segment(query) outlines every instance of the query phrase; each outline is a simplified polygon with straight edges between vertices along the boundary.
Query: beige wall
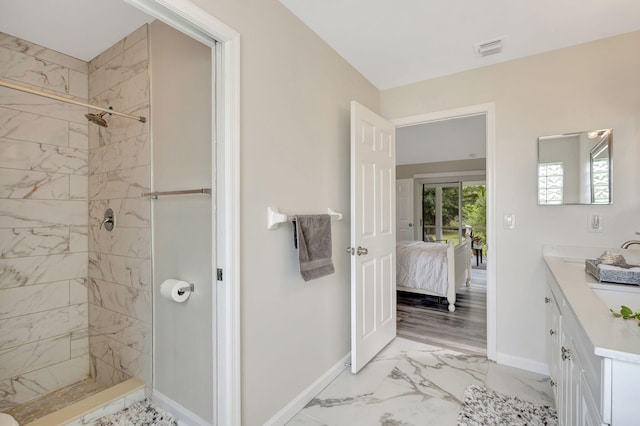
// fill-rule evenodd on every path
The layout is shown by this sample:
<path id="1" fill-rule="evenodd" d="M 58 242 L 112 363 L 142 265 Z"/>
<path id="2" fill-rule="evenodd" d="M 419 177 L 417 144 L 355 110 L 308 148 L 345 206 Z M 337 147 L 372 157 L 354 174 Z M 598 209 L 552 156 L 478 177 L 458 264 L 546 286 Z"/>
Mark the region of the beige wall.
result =
<path id="1" fill-rule="evenodd" d="M 475 159 L 452 161 L 429 163 L 416 164 L 400 165 L 396 167 L 396 179 L 402 179 L 412 178 L 418 174 L 443 173 L 462 172 L 485 170 L 486 166 L 486 162 L 484 158 Z M 447 178 L 443 178 L 443 182 L 447 182 Z"/>
<path id="2" fill-rule="evenodd" d="M 87 321 L 87 190 L 88 154 L 86 108 L 76 106 L 5 88 L 0 88 L 0 349 L 0 411 L 35 398 L 86 377 L 89 371 Z M 4 33 L 0 33 L 0 78 L 62 96 L 73 96 L 84 103 L 87 99 L 87 63 Z"/>
<path id="3" fill-rule="evenodd" d="M 349 210 L 349 102 L 353 99 L 374 110 L 379 110 L 379 92 L 276 0 L 196 0 L 197 4 L 240 33 L 242 38 L 241 77 L 241 254 L 242 412 L 244 425 L 262 425 L 350 351 L 350 322 L 349 257 L 343 253 L 349 242 L 349 222 L 347 214 L 344 221 L 333 223 L 333 259 L 336 271 L 333 275 L 306 283 L 300 277 L 297 267 L 291 225 L 285 225 L 276 230 L 267 230 L 267 206 L 279 207 L 285 213 L 326 213 L 328 206 L 346 214 Z"/>
<path id="4" fill-rule="evenodd" d="M 545 368 L 544 351 L 544 268 L 541 256 L 541 244 L 548 243 L 588 246 L 619 246 L 621 242 L 634 236 L 634 231 L 640 230 L 640 169 L 637 162 L 640 157 L 640 56 L 635 53 L 640 42 L 640 31 L 424 82 L 382 92 L 382 113 L 390 119 L 495 101 L 496 117 L 495 175 L 496 179 L 496 247 L 489 247 L 488 256 L 497 256 L 497 339 L 499 360 L 535 368 Z M 613 127 L 614 201 L 613 206 L 538 206 L 536 195 L 537 136 Z M 603 233 L 587 233 L 587 219 L 590 214 L 600 214 L 603 218 Z M 502 215 L 515 212 L 517 228 L 510 231 L 502 229 Z"/>

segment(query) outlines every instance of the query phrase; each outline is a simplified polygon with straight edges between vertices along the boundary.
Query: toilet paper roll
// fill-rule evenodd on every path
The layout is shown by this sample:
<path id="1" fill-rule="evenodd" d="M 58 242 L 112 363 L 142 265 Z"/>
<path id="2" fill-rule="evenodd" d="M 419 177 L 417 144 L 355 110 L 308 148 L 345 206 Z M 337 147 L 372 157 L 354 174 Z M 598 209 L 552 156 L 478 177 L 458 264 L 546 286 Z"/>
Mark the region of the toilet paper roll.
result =
<path id="1" fill-rule="evenodd" d="M 180 303 L 185 302 L 189 298 L 191 291 L 188 289 L 190 285 L 189 283 L 181 280 L 173 279 L 166 279 L 161 285 L 160 292 L 163 297 L 174 301 Z M 187 287 L 187 290 L 183 292 L 179 292 L 178 289 Z"/>

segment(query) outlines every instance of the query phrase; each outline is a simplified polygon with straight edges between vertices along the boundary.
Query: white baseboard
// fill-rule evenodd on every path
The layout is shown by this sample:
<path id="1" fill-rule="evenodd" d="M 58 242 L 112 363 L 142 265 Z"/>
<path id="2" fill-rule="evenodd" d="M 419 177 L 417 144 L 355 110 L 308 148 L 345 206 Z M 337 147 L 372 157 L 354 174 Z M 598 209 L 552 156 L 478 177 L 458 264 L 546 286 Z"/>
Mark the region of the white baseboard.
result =
<path id="1" fill-rule="evenodd" d="M 301 410 L 323 389 L 341 373 L 346 368 L 344 364 L 350 360 L 351 352 L 345 356 L 307 388 L 284 407 L 262 426 L 280 426 L 285 424 L 290 420 Z"/>
<path id="2" fill-rule="evenodd" d="M 211 424 L 185 408 L 176 402 L 154 389 L 152 393 L 152 398 L 153 402 L 170 413 L 172 415 L 178 419 L 179 426 L 211 426 Z"/>
<path id="3" fill-rule="evenodd" d="M 547 364 L 532 360 L 502 353 L 498 353 L 496 360 L 497 363 L 529 371 L 547 376 L 549 376 L 550 372 Z"/>

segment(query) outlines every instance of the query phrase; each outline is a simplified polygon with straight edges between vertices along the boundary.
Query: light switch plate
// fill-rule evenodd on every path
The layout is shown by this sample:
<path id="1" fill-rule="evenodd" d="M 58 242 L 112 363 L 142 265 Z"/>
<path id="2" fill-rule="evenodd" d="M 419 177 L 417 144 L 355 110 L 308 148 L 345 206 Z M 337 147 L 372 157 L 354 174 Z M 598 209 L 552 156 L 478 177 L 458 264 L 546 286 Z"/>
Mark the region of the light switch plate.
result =
<path id="1" fill-rule="evenodd" d="M 601 233 L 603 230 L 603 220 L 602 215 L 594 214 L 593 214 L 588 217 L 588 222 L 587 226 L 588 232 L 597 233 Z"/>
<path id="2" fill-rule="evenodd" d="M 503 215 L 503 228 L 507 230 L 511 230 L 515 229 L 516 224 L 516 220 L 515 213 L 508 213 Z"/>

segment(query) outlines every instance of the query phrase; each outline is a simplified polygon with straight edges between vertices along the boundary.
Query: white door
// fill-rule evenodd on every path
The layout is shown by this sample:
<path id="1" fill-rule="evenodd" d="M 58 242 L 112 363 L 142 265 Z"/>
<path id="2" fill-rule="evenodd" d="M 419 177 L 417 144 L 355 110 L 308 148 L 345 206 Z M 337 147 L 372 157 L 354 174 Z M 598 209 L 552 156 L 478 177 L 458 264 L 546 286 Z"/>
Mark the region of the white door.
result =
<path id="1" fill-rule="evenodd" d="M 395 126 L 352 100 L 351 105 L 351 330 L 352 372 L 356 373 L 396 336 L 395 241 Z"/>
<path id="2" fill-rule="evenodd" d="M 397 241 L 411 241 L 416 239 L 414 235 L 414 179 L 396 179 L 396 223 Z"/>

